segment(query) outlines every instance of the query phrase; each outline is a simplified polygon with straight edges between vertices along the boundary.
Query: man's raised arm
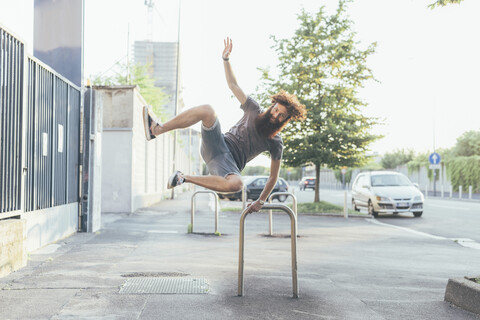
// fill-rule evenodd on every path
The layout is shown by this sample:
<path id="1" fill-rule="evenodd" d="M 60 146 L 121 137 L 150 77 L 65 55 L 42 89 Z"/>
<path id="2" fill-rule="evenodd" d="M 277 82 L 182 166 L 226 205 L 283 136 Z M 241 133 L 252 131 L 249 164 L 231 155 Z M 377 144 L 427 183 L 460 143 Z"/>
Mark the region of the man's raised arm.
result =
<path id="1" fill-rule="evenodd" d="M 229 61 L 229 57 L 232 50 L 233 45 L 231 39 L 227 37 L 227 38 L 224 42 L 225 47 L 222 56 L 224 63 L 225 74 L 228 86 L 242 105 L 246 102 L 247 98 L 246 94 L 243 91 L 239 86 L 234 75 Z"/>
<path id="2" fill-rule="evenodd" d="M 257 200 L 253 202 L 249 205 L 249 213 L 255 212 L 259 211 L 267 200 L 272 191 L 275 187 L 280 172 L 281 160 L 271 160 L 270 175 L 262 192 Z"/>

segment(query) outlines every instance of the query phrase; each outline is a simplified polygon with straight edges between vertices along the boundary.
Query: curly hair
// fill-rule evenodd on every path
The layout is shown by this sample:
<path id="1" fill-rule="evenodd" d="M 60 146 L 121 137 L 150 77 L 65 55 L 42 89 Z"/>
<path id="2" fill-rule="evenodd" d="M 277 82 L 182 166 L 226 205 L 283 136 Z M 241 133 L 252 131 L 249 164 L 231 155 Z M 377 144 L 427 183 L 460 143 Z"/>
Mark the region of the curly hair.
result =
<path id="1" fill-rule="evenodd" d="M 272 96 L 271 95 L 272 104 L 278 103 L 286 107 L 291 120 L 304 120 L 306 117 L 306 113 L 307 113 L 305 105 L 301 104 L 298 99 L 294 94 L 290 94 L 286 92 L 283 88 L 280 92 Z"/>

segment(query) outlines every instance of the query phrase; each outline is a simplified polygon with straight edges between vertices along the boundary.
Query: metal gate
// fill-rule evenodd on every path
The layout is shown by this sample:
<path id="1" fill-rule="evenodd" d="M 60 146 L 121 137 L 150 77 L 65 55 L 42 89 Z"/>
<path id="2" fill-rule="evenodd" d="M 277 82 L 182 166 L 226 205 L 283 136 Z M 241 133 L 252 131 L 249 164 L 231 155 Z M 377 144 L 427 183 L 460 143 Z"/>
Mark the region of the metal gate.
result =
<path id="1" fill-rule="evenodd" d="M 1 28 L 0 29 L 0 217 L 6 216 L 6 212 L 10 215 L 15 215 L 21 208 L 21 182 L 22 140 L 22 114 L 23 100 L 24 60 L 24 44 Z"/>
<path id="2" fill-rule="evenodd" d="M 79 201 L 78 189 L 79 185 L 80 121 L 80 89 L 37 59 L 24 53 L 24 44 L 0 27 L 0 85 L 0 142 L 0 219 L 17 215 L 24 212 L 37 210 Z M 23 197 L 24 201 L 22 206 L 22 172 L 24 176 Z M 22 153 L 24 149 L 24 165 L 22 169 Z"/>

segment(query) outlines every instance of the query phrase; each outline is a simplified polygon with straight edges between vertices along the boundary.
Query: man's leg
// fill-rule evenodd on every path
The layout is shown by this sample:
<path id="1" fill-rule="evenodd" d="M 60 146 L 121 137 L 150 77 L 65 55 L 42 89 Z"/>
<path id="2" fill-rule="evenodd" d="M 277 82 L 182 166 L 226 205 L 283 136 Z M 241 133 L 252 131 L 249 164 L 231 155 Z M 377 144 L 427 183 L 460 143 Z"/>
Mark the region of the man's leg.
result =
<path id="1" fill-rule="evenodd" d="M 218 176 L 208 175 L 210 176 L 198 176 L 182 175 L 186 182 L 192 183 L 196 185 L 201 186 L 214 191 L 223 192 L 236 192 L 241 190 L 243 186 L 242 180 L 240 176 L 233 174 L 229 174 L 226 178 Z"/>
<path id="2" fill-rule="evenodd" d="M 213 126 L 216 120 L 216 115 L 214 109 L 210 105 L 206 104 L 207 105 L 202 105 L 188 109 L 181 113 L 162 125 L 152 124 L 151 130 L 154 135 L 157 136 L 166 132 L 177 129 L 181 129 L 189 127 L 198 122 L 201 121 L 204 126 L 208 128 Z"/>

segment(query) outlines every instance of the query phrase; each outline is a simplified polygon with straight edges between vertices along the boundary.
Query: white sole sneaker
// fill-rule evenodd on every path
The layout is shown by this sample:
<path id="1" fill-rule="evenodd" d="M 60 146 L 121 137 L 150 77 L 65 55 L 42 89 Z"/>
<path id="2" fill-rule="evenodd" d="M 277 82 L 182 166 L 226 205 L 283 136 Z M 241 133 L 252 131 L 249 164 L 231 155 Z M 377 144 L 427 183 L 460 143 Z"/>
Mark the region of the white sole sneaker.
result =
<path id="1" fill-rule="evenodd" d="M 143 118 L 145 134 L 147 141 L 149 141 L 151 140 L 153 135 L 151 133 L 150 128 L 151 122 L 151 118 L 149 114 L 149 108 L 148 106 L 144 106 L 143 109 Z"/>
<path id="2" fill-rule="evenodd" d="M 158 125 L 162 126 L 162 125 L 154 114 L 151 106 L 145 106 L 144 105 L 142 114 L 143 118 L 145 134 L 147 141 L 149 141 L 156 138 L 156 137 L 152 132 L 150 128 L 152 124 L 152 123 L 156 123 Z"/>
<path id="3" fill-rule="evenodd" d="M 183 180 L 179 182 L 177 179 L 177 177 L 179 174 L 183 174 L 181 172 L 177 170 L 170 176 L 167 185 L 167 189 L 171 189 L 179 185 L 183 184 L 184 181 Z"/>

